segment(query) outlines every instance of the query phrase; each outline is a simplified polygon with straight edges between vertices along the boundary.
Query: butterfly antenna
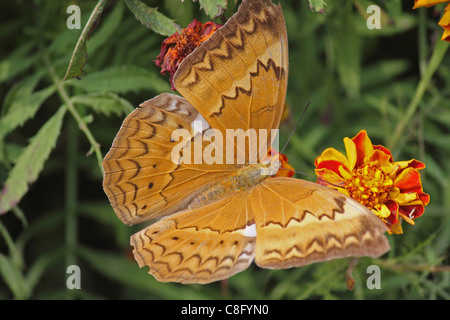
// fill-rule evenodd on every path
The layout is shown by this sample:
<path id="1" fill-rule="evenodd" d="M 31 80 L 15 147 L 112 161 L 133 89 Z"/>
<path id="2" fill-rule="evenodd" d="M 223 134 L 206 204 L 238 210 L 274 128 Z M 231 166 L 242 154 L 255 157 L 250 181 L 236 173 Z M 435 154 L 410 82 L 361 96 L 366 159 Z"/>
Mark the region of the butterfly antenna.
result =
<path id="1" fill-rule="evenodd" d="M 304 115 L 309 107 L 311 103 L 311 101 L 309 101 L 303 111 L 300 117 L 294 127 L 288 139 L 280 152 L 281 153 L 283 153 L 284 150 L 287 146 L 294 133 L 298 127 Z"/>

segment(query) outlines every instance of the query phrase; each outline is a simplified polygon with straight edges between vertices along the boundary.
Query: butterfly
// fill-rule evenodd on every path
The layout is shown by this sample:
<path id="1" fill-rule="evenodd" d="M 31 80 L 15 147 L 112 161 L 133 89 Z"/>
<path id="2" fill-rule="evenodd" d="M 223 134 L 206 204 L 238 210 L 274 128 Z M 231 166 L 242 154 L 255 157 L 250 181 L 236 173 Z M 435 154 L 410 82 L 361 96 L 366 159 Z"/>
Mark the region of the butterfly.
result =
<path id="1" fill-rule="evenodd" d="M 288 45 L 286 28 L 281 5 L 276 6 L 269 0 L 244 0 L 236 13 L 218 30 L 182 61 L 174 77 L 174 85 L 182 96 L 163 93 L 143 103 L 125 119 L 103 163 L 104 173 L 103 187 L 117 216 L 126 224 L 132 225 L 146 221 L 156 221 L 130 237 L 134 256 L 140 267 L 149 266 L 149 271 L 159 282 L 208 283 L 228 278 L 248 268 L 253 260 L 261 268 L 280 269 L 301 266 L 337 258 L 365 256 L 378 257 L 390 249 L 385 234 L 386 226 L 368 209 L 352 199 L 336 191 L 312 182 L 289 177 L 277 177 L 261 174 L 261 169 L 269 165 L 260 161 L 256 163 L 198 163 L 186 161 L 173 161 L 174 148 L 179 141 L 173 138 L 172 133 L 179 128 L 190 133 L 188 144 L 203 153 L 209 145 L 201 144 L 194 138 L 210 127 L 227 137 L 227 129 L 266 129 L 278 129 L 285 101 L 288 72 Z M 231 151 L 249 152 L 248 141 L 243 151 L 233 146 L 223 145 L 223 150 L 215 150 L 215 155 L 222 156 Z M 263 147 L 270 148 L 273 136 L 261 137 Z M 199 129 L 194 123 L 205 124 Z M 246 154 L 246 160 L 254 155 Z"/>

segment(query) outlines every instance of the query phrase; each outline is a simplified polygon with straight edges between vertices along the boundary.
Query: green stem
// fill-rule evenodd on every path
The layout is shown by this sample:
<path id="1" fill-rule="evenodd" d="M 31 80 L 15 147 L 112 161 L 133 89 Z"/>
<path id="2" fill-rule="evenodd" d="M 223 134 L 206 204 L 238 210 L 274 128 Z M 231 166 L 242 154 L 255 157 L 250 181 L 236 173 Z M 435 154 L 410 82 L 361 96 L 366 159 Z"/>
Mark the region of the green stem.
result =
<path id="1" fill-rule="evenodd" d="M 426 9 L 424 8 L 420 8 L 418 14 L 418 50 L 419 68 L 421 77 L 423 77 L 425 73 L 426 69 L 426 57 L 428 50 L 427 42 L 426 27 Z"/>
<path id="2" fill-rule="evenodd" d="M 79 133 L 74 121 L 69 121 L 67 125 L 66 161 L 65 174 L 65 248 L 65 255 L 66 267 L 76 264 L 76 256 L 75 252 L 77 243 L 77 221 L 76 212 L 77 208 L 78 188 L 77 168 L 78 134 Z M 67 290 L 68 298 L 72 296 L 72 290 Z"/>
<path id="3" fill-rule="evenodd" d="M 44 54 L 43 57 L 44 62 L 56 87 L 58 93 L 65 104 L 67 108 L 77 123 L 79 128 L 85 135 L 91 145 L 91 148 L 94 152 L 96 156 L 98 165 L 101 172 L 103 173 L 102 161 L 103 159 L 100 148 L 100 144 L 97 142 L 86 124 L 80 115 L 77 111 L 64 86 L 63 81 L 58 77 L 54 68 L 47 54 Z"/>
<path id="4" fill-rule="evenodd" d="M 388 147 L 390 150 L 394 150 L 409 124 L 417 109 L 429 84 L 432 77 L 436 71 L 440 64 L 448 48 L 449 43 L 442 41 L 438 41 L 435 47 L 431 58 L 427 68 L 426 68 L 425 72 L 416 88 L 414 95 L 408 106 L 404 115 L 400 118 L 398 122 L 394 133 Z"/>

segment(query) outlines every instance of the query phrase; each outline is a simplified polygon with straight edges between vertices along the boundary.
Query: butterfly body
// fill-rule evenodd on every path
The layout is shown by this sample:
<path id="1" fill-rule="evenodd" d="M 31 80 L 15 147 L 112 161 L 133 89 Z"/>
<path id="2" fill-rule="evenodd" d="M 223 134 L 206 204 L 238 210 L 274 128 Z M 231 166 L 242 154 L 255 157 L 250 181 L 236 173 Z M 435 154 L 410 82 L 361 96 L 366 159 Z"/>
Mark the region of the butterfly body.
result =
<path id="1" fill-rule="evenodd" d="M 271 176 L 265 174 L 266 170 L 270 168 L 270 163 L 267 164 L 254 164 L 242 167 L 237 170 L 207 189 L 192 200 L 188 207 L 192 209 L 200 207 L 207 203 L 209 203 L 232 193 L 250 191 L 258 184 Z"/>
<path id="2" fill-rule="evenodd" d="M 253 129 L 257 132 L 278 129 L 285 101 L 288 69 L 287 34 L 281 6 L 276 6 L 269 0 L 243 0 L 238 12 L 210 37 L 182 61 L 174 77 L 175 88 L 183 97 L 171 94 L 162 94 L 145 102 L 127 117 L 103 163 L 105 174 L 103 186 L 118 217 L 128 225 L 159 218 L 156 222 L 133 235 L 130 240 L 135 258 L 141 267 L 148 266 L 149 272 L 160 281 L 172 281 L 184 283 L 207 283 L 224 279 L 246 269 L 254 260 L 259 267 L 276 269 L 295 267 L 342 257 L 359 256 L 377 257 L 389 250 L 389 244 L 384 234 L 387 228 L 370 210 L 352 199 L 336 191 L 318 184 L 294 178 L 274 176 L 280 165 L 273 157 L 255 164 L 237 164 L 240 162 L 202 163 L 175 161 L 171 157 L 175 143 L 171 135 L 174 130 L 182 128 L 188 130 L 190 142 L 202 152 L 208 147 L 197 145 L 195 137 L 206 128 L 218 129 L 225 138 L 229 129 Z M 268 141 L 262 150 L 270 150 L 273 138 L 268 136 L 259 140 Z M 244 147 L 245 159 L 259 159 Z M 204 120 L 208 125 L 192 125 L 196 119 Z M 230 149 L 224 144 L 220 154 L 225 156 Z"/>

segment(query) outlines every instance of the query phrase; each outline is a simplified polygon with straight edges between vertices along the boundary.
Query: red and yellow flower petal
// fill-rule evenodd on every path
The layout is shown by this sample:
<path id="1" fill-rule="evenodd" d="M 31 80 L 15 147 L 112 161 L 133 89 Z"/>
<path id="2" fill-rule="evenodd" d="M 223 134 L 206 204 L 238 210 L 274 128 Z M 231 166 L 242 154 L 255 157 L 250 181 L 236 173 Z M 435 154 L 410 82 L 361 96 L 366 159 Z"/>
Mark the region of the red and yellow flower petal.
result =
<path id="1" fill-rule="evenodd" d="M 412 205 L 408 206 L 399 206 L 399 212 L 403 215 L 410 219 L 415 219 L 421 216 L 424 212 L 424 206 L 422 205 Z"/>
<path id="2" fill-rule="evenodd" d="M 441 40 L 445 41 L 450 42 L 450 30 L 444 30 L 443 34 L 441 38 Z"/>
<path id="3" fill-rule="evenodd" d="M 349 168 L 349 162 L 346 156 L 344 155 L 340 152 L 333 148 L 328 148 L 324 150 L 320 156 L 316 158 L 315 163 L 316 167 L 317 165 L 321 165 L 323 166 L 322 162 L 327 161 L 334 161 L 339 163 L 347 168 Z"/>
<path id="4" fill-rule="evenodd" d="M 331 171 L 339 175 L 340 175 L 339 169 L 342 165 L 342 163 L 338 161 L 333 160 L 329 160 L 327 161 L 323 161 L 316 165 L 317 170 L 321 171 Z"/>
<path id="5" fill-rule="evenodd" d="M 412 160 L 406 161 L 399 161 L 394 163 L 401 169 L 403 169 L 409 167 L 413 168 L 417 170 L 421 170 L 425 168 L 425 164 L 417 160 L 413 159 Z"/>
<path id="6" fill-rule="evenodd" d="M 416 9 L 420 7 L 429 7 L 445 2 L 450 1 L 448 0 L 415 0 L 415 2 L 413 8 L 414 9 Z"/>
<path id="7" fill-rule="evenodd" d="M 422 185 L 419 172 L 413 168 L 405 168 L 394 180 L 394 186 L 395 186 L 400 189 L 402 193 L 421 192 L 422 190 Z"/>
<path id="8" fill-rule="evenodd" d="M 441 19 L 438 23 L 438 24 L 446 30 L 450 30 L 450 3 L 449 3 L 444 10 L 444 13 Z"/>
<path id="9" fill-rule="evenodd" d="M 388 229 L 389 234 L 402 234 L 403 232 L 401 225 L 401 221 L 398 217 L 399 210 L 399 206 L 396 202 L 389 200 L 386 204 L 386 205 L 389 209 L 391 213 L 390 216 L 386 219 L 386 223 L 389 227 L 389 231 Z"/>
<path id="10" fill-rule="evenodd" d="M 442 34 L 441 40 L 450 41 L 450 4 L 448 4 L 444 10 L 444 13 L 441 19 L 438 24 L 444 29 L 443 36 Z"/>
<path id="11" fill-rule="evenodd" d="M 340 152 L 332 148 L 327 148 L 321 155 L 315 159 L 316 173 L 319 178 L 326 181 L 330 182 L 334 184 L 340 184 L 351 175 L 348 166 L 348 159 Z"/>
<path id="12" fill-rule="evenodd" d="M 344 137 L 344 143 L 346 151 L 349 164 L 350 165 L 348 167 L 351 172 L 356 167 L 358 158 L 358 151 L 356 146 L 354 142 L 350 139 L 346 137 L 345 139 Z"/>
<path id="13" fill-rule="evenodd" d="M 389 167 L 389 170 L 392 170 L 392 166 L 393 167 L 390 160 L 391 159 L 391 155 L 390 154 L 386 154 L 384 151 L 380 150 L 374 150 L 373 152 L 367 160 L 367 162 L 376 162 L 379 168 L 380 167 Z"/>
<path id="14" fill-rule="evenodd" d="M 346 180 L 341 176 L 341 175 L 331 170 L 326 169 L 328 168 L 324 168 L 322 169 L 316 169 L 315 172 L 318 177 L 317 183 L 327 186 L 332 186 L 329 184 L 340 185 Z"/>
<path id="15" fill-rule="evenodd" d="M 413 192 L 414 193 L 401 193 L 396 196 L 396 197 L 392 199 L 400 205 L 413 205 L 422 204 L 422 203 L 417 193 Z"/>
<path id="16" fill-rule="evenodd" d="M 374 211 L 376 215 L 383 219 L 384 219 L 388 218 L 391 214 L 391 211 L 386 204 L 381 204 L 377 206 L 376 206 L 371 210 Z"/>
<path id="17" fill-rule="evenodd" d="M 295 173 L 295 169 L 288 163 L 288 159 L 286 155 L 283 154 L 278 152 L 272 148 L 268 151 L 267 158 L 262 161 L 264 161 L 271 158 L 274 160 L 278 160 L 280 162 L 280 166 L 277 172 L 274 176 L 275 177 L 292 177 Z"/>
<path id="18" fill-rule="evenodd" d="M 276 174 L 275 173 L 275 177 L 292 177 L 295 173 L 295 171 L 293 167 L 288 163 L 288 159 L 287 156 L 281 153 L 279 153 L 279 160 L 281 164 L 280 168 Z"/>
<path id="19" fill-rule="evenodd" d="M 381 145 L 375 145 L 372 147 L 376 150 L 379 150 L 386 154 L 390 156 L 389 161 L 392 162 L 393 162 L 393 158 L 391 153 L 390 150 L 389 150 L 385 147 Z"/>
<path id="20" fill-rule="evenodd" d="M 352 140 L 355 144 L 357 149 L 357 159 L 356 166 L 359 166 L 366 161 L 364 160 L 371 155 L 374 151 L 374 147 L 365 130 L 361 130 Z"/>

